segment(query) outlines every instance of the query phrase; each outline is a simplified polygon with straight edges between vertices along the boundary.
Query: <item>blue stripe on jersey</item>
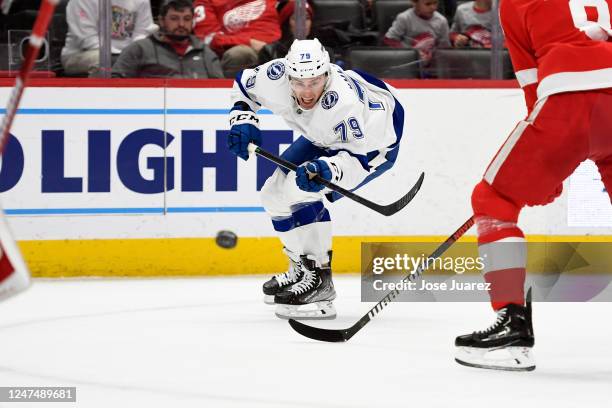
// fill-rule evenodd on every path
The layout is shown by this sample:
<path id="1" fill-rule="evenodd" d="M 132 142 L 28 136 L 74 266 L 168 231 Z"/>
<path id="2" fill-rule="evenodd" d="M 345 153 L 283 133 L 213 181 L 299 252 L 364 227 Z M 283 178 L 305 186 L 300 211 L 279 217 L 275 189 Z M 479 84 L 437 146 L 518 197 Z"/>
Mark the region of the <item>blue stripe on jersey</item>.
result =
<path id="1" fill-rule="evenodd" d="M 331 220 L 328 210 L 326 209 L 321 201 L 316 201 L 318 202 L 307 203 L 296 206 L 297 210 L 293 211 L 291 216 L 285 217 L 275 217 L 272 219 L 272 223 L 275 230 L 279 232 L 286 232 L 295 228 L 311 224 L 317 222 L 327 222 Z"/>
<path id="2" fill-rule="evenodd" d="M 399 150 L 399 145 L 396 144 L 396 146 L 387 152 L 385 156 L 387 160 L 377 167 L 360 183 L 354 188 L 349 191 L 354 191 L 378 177 L 391 168 L 392 168 L 396 160 Z M 330 202 L 334 202 L 343 197 L 340 193 L 333 191 L 325 195 Z M 371 160 L 379 154 L 378 150 L 367 154 L 368 160 Z"/>
<path id="3" fill-rule="evenodd" d="M 301 136 L 296 140 L 285 150 L 281 156 L 283 159 L 291 162 L 299 166 L 309 161 L 317 159 L 321 157 L 331 157 L 337 154 L 341 151 L 345 151 L 350 155 L 358 160 L 362 166 L 366 171 L 370 171 L 369 160 L 374 157 L 369 157 L 365 155 L 359 155 L 344 149 L 334 150 L 317 146 L 303 136 Z M 288 170 L 281 168 L 284 173 L 288 175 Z M 378 151 L 372 153 L 378 153 Z"/>
<path id="4" fill-rule="evenodd" d="M 352 82 L 355 88 L 355 90 L 359 99 L 363 104 L 364 101 L 364 94 L 363 90 L 357 81 L 353 78 L 349 76 L 348 77 Z"/>
<path id="5" fill-rule="evenodd" d="M 388 147 L 392 148 L 398 145 L 403 135 L 404 115 L 404 110 L 402 106 L 398 100 L 394 97 L 395 102 L 395 106 L 392 117 L 393 117 L 393 123 L 394 129 L 396 136 L 396 142 Z M 369 83 L 380 88 L 385 90 L 391 93 L 389 89 L 385 83 L 381 80 L 365 72 L 358 70 L 353 70 Z"/>
<path id="6" fill-rule="evenodd" d="M 240 71 L 236 76 L 235 81 L 238 85 L 240 90 L 244 96 L 250 100 L 255 103 L 259 106 L 261 106 L 261 104 L 253 100 L 248 94 L 246 90 L 242 84 L 241 79 L 242 79 L 243 71 Z"/>
<path id="7" fill-rule="evenodd" d="M 395 107 L 393 113 L 393 124 L 397 139 L 396 139 L 396 143 L 388 147 L 397 147 L 399 144 L 403 135 L 404 119 L 404 111 L 403 107 L 399 101 L 394 97 L 395 101 Z"/>
<path id="8" fill-rule="evenodd" d="M 291 162 L 299 166 L 300 165 L 325 155 L 325 149 L 315 145 L 303 136 L 301 136 L 293 142 L 281 155 L 283 159 Z M 279 168 L 286 174 L 290 171 L 284 168 L 283 168 Z"/>

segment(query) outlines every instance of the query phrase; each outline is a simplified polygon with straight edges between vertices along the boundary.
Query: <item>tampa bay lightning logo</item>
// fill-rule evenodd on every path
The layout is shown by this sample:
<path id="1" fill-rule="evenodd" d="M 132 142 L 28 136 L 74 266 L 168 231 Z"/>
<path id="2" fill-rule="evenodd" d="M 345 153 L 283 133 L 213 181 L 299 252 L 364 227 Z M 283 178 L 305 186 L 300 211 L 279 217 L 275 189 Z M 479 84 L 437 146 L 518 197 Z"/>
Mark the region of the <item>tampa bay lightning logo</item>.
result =
<path id="1" fill-rule="evenodd" d="M 332 108 L 338 101 L 339 97 L 337 92 L 333 91 L 327 91 L 329 92 L 325 93 L 321 99 L 321 106 L 325 109 L 327 110 Z"/>
<path id="2" fill-rule="evenodd" d="M 256 82 L 256 75 L 254 75 L 249 78 L 248 79 L 246 83 L 246 88 L 249 89 L 253 88 L 255 86 Z"/>
<path id="3" fill-rule="evenodd" d="M 277 80 L 281 78 L 284 74 L 285 70 L 285 65 L 281 62 L 275 62 L 268 67 L 267 72 L 267 76 L 272 80 Z"/>

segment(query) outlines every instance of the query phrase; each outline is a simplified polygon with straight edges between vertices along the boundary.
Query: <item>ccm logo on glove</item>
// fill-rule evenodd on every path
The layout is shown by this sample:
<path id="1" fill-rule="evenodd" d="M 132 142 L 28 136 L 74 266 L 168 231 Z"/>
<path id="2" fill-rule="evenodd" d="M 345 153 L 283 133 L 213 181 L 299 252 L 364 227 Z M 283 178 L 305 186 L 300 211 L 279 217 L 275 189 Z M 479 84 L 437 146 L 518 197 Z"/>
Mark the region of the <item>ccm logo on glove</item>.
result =
<path id="1" fill-rule="evenodd" d="M 236 111 L 232 111 L 229 122 L 231 126 L 239 124 L 251 124 L 258 127 L 259 121 L 257 115 L 253 112 Z"/>
<path id="2" fill-rule="evenodd" d="M 259 126 L 259 120 L 255 112 L 242 110 L 240 106 L 235 106 L 230 113 L 229 121 L 231 128 L 228 137 L 228 149 L 244 160 L 248 160 L 249 156 L 248 149 L 249 142 L 259 146 L 262 142 Z"/>

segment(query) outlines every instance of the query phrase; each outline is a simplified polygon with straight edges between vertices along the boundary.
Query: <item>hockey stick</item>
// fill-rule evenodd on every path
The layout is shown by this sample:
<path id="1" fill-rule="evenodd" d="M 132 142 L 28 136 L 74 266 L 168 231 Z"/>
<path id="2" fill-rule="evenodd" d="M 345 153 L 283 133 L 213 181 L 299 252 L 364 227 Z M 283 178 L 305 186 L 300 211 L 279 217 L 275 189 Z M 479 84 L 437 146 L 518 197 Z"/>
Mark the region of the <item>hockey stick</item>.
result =
<path id="1" fill-rule="evenodd" d="M 424 179 L 424 173 L 421 173 L 420 177 L 408 193 L 395 202 L 387 205 L 381 205 L 368 200 L 329 181 L 316 174 L 313 178 L 315 181 L 325 186 L 331 190 L 335 191 L 350 199 L 355 201 L 383 215 L 388 216 L 395 214 L 406 206 L 416 195 L 420 189 Z M 257 145 L 250 143 L 248 147 L 249 153 L 254 153 L 269 160 L 278 165 L 289 170 L 296 171 L 298 166 L 258 147 Z"/>
<path id="2" fill-rule="evenodd" d="M 18 75 L 12 92 L 7 104 L 6 112 L 1 125 L 0 142 L 0 157 L 8 141 L 10 129 L 22 96 L 29 75 L 39 51 L 55 8 L 59 0 L 43 0 L 30 37 L 26 54 Z M 0 300 L 10 297 L 28 288 L 30 284 L 30 272 L 11 233 L 3 211 L 0 205 Z M 7 12 L 11 2 L 2 3 L 2 12 Z"/>
<path id="3" fill-rule="evenodd" d="M 382 298 L 369 312 L 362 317 L 352 326 L 346 329 L 324 329 L 306 325 L 293 319 L 289 319 L 289 323 L 293 329 L 303 336 L 319 341 L 336 342 L 343 342 L 347 341 L 351 338 L 360 330 L 388 304 L 393 301 L 400 292 L 399 290 L 395 289 Z M 403 278 L 401 282 L 411 282 L 415 280 L 423 274 L 433 260 L 439 257 L 465 233 L 471 228 L 474 223 L 474 217 L 472 216 L 428 257 L 424 267 L 421 266 L 407 276 Z"/>
<path id="4" fill-rule="evenodd" d="M 402 64 L 389 67 L 380 75 L 380 77 L 385 78 L 385 76 L 391 73 L 396 70 L 402 69 L 410 67 L 414 65 L 419 65 L 423 62 L 419 59 L 417 60 Z"/>
<path id="5" fill-rule="evenodd" d="M 26 85 L 29 73 L 33 66 L 40 49 L 44 42 L 44 38 L 55 8 L 59 0 L 43 0 L 31 34 L 29 38 L 28 46 L 25 57 L 15 82 L 15 84 L 7 105 L 6 112 L 2 122 L 0 138 L 0 153 L 1 155 L 7 142 L 9 132 Z"/>

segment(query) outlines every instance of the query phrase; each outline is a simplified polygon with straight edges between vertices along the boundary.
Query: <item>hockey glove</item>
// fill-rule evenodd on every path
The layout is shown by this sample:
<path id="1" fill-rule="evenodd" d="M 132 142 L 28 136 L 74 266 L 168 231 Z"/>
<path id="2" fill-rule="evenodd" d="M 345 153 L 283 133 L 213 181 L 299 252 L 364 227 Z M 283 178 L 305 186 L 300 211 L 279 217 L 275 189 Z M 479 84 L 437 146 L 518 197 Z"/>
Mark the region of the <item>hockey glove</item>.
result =
<path id="1" fill-rule="evenodd" d="M 318 175 L 327 180 L 331 180 L 333 176 L 332 171 L 326 161 L 319 159 L 307 163 L 297 168 L 296 173 L 296 184 L 301 190 L 309 192 L 318 192 L 325 188 L 325 186 L 317 182 L 312 179 L 314 175 Z"/>
<path id="2" fill-rule="evenodd" d="M 262 142 L 259 126 L 259 120 L 256 113 L 252 111 L 244 104 L 236 104 L 230 112 L 230 124 L 231 128 L 228 137 L 228 149 L 244 160 L 248 160 L 249 156 L 248 149 L 249 142 L 260 146 Z"/>

